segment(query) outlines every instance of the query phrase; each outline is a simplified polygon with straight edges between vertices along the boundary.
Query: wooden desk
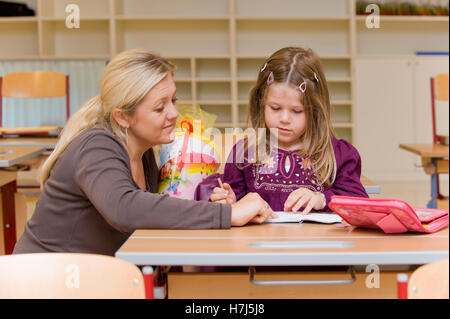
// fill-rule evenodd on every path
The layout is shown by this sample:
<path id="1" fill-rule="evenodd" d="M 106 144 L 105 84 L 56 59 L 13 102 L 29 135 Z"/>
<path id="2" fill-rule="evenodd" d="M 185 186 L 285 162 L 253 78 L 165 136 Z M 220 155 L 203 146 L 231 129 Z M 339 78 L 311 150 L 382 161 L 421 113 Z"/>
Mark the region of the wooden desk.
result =
<path id="1" fill-rule="evenodd" d="M 41 147 L 42 146 L 36 147 L 16 147 L 8 146 L 6 147 L 0 147 L 0 167 L 6 168 L 20 163 L 31 158 L 37 157 L 41 155 L 41 154 L 45 152 L 45 148 Z"/>
<path id="2" fill-rule="evenodd" d="M 0 170 L 1 209 L 0 210 L 1 213 L 2 229 L 4 244 L 4 250 L 5 254 L 11 254 L 14 248 L 17 239 L 16 224 L 16 206 L 15 199 L 17 191 L 17 185 L 16 181 L 17 177 L 17 172 L 11 171 Z M 8 168 L 31 158 L 39 156 L 46 150 L 42 147 L 0 147 L 0 168 Z"/>
<path id="3" fill-rule="evenodd" d="M 366 191 L 368 195 L 373 194 L 379 194 L 380 192 L 380 186 L 371 180 L 364 176 L 361 176 L 360 180 Z"/>
<path id="4" fill-rule="evenodd" d="M 1 245 L 0 250 L 0 255 L 12 253 L 16 240 L 16 229 L 15 206 L 14 195 L 17 190 L 16 180 L 17 176 L 17 172 L 8 172 L 0 170 L 0 200 L 1 204 L 0 209 L 0 222 L 1 227 L 0 232 L 1 237 L 0 240 Z"/>
<path id="5" fill-rule="evenodd" d="M 429 144 L 400 144 L 399 146 L 400 148 L 418 155 L 422 158 L 422 163 L 431 163 L 434 167 L 434 172 L 431 176 L 431 199 L 427 206 L 427 207 L 432 208 L 444 208 L 448 209 L 448 199 L 445 201 L 439 201 L 438 196 L 438 175 L 441 173 L 449 173 L 449 145 Z"/>
<path id="6" fill-rule="evenodd" d="M 305 222 L 301 224 L 270 224 L 235 227 L 228 230 L 138 230 L 130 238 L 116 253 L 116 257 L 140 265 L 250 266 L 332 266 L 371 265 L 420 265 L 448 258 L 449 254 L 449 244 L 448 227 L 435 234 L 419 234 L 411 233 L 388 235 L 377 230 L 345 228 L 337 225 L 314 224 Z M 304 297 L 298 287 L 281 289 L 278 295 L 272 295 L 270 291 L 249 283 L 248 273 L 223 274 L 212 273 L 169 273 L 169 298 L 249 298 L 299 298 Z M 396 294 L 395 273 L 390 273 L 383 277 L 389 285 L 385 284 L 385 288 L 392 291 L 391 296 Z M 358 274 L 356 283 L 368 294 L 360 294 L 360 299 L 372 295 L 375 290 L 368 291 L 364 286 L 365 277 L 369 274 Z M 328 286 L 323 286 L 314 293 L 307 296 L 324 297 L 329 296 L 327 290 L 334 290 Z M 223 292 L 220 279 L 225 286 L 229 282 L 233 282 L 240 287 L 230 287 L 230 294 Z M 325 278 L 332 276 L 349 277 L 345 273 L 326 273 Z M 360 291 L 356 293 L 350 289 L 347 296 L 357 299 Z M 290 273 L 291 278 L 306 275 L 299 273 Z M 382 290 L 378 290 L 374 297 L 383 297 Z M 319 274 L 314 272 L 307 274 L 314 277 Z M 341 286 L 335 285 L 340 293 Z"/>
<path id="7" fill-rule="evenodd" d="M 57 144 L 58 138 L 54 137 L 0 137 L 0 147 L 43 147 L 48 150 L 53 150 Z"/>
<path id="8" fill-rule="evenodd" d="M 401 144 L 398 146 L 402 149 L 409 151 L 418 155 L 422 157 L 423 158 L 440 158 L 449 157 L 449 146 L 447 145 L 431 144 Z"/>

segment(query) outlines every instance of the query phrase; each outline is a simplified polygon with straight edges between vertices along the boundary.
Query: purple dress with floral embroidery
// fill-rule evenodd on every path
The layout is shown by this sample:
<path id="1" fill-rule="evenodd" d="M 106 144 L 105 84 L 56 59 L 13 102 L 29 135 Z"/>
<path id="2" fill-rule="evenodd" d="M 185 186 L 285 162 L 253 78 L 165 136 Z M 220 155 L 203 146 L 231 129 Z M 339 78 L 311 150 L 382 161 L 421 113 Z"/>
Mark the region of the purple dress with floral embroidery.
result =
<path id="1" fill-rule="evenodd" d="M 337 171 L 335 182 L 331 186 L 320 185 L 312 169 L 312 162 L 307 158 L 301 158 L 294 152 L 273 148 L 270 156 L 263 164 L 255 165 L 251 149 L 246 152 L 246 156 L 238 155 L 243 153 L 243 140 L 237 143 L 233 148 L 228 158 L 223 177 L 223 182 L 230 184 L 238 200 L 250 192 L 256 192 L 269 204 L 274 211 L 283 211 L 285 202 L 291 192 L 302 187 L 325 194 L 327 204 L 324 211 L 330 211 L 328 204 L 333 195 L 340 195 L 362 197 L 369 197 L 360 181 L 361 171 L 361 159 L 359 153 L 351 144 L 344 140 L 333 139 L 332 143 L 336 157 Z"/>

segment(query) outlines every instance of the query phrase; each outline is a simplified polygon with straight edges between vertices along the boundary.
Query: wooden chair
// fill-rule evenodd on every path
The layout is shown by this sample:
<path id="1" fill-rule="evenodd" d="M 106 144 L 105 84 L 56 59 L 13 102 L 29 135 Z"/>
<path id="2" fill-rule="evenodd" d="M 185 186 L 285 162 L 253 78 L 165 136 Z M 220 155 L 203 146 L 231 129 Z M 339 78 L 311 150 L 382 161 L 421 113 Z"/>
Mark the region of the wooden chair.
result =
<path id="1" fill-rule="evenodd" d="M 442 261 L 427 264 L 420 267 L 412 273 L 408 283 L 408 299 L 449 299 L 449 260 L 447 259 Z"/>
<path id="2" fill-rule="evenodd" d="M 447 135 L 438 134 L 436 122 L 436 101 L 449 101 L 449 73 L 442 73 L 430 78 L 431 94 L 432 127 L 433 139 L 433 144 L 448 144 L 449 136 Z M 439 174 L 441 173 L 448 174 L 448 160 L 439 160 L 431 165 L 428 163 L 424 163 L 424 166 L 427 167 L 433 176 L 432 185 L 433 189 L 432 192 L 435 192 L 437 196 L 437 201 L 442 203 L 446 202 L 446 208 L 448 208 L 448 199 L 440 193 L 440 189 Z"/>
<path id="3" fill-rule="evenodd" d="M 143 275 L 137 266 L 123 260 L 107 256 L 87 254 L 59 253 L 45 253 L 41 254 L 31 254 L 0 256 L 0 299 L 90 299 L 94 298 L 109 299 L 145 299 L 145 288 Z"/>
<path id="4" fill-rule="evenodd" d="M 33 71 L 31 72 L 22 72 L 10 73 L 0 78 L 0 133 L 3 135 L 53 135 L 59 133 L 60 127 L 56 126 L 22 127 L 9 128 L 2 127 L 2 121 L 3 109 L 2 107 L 3 97 L 14 98 L 47 98 L 66 97 L 66 118 L 68 121 L 70 114 L 70 97 L 69 76 L 59 72 L 47 71 Z"/>
<path id="5" fill-rule="evenodd" d="M 449 101 L 449 73 L 443 73 L 431 78 L 430 77 L 431 93 L 432 120 L 433 138 L 433 144 L 448 144 L 448 140 L 449 136 L 447 135 L 441 135 L 437 133 L 436 122 L 436 101 Z"/>

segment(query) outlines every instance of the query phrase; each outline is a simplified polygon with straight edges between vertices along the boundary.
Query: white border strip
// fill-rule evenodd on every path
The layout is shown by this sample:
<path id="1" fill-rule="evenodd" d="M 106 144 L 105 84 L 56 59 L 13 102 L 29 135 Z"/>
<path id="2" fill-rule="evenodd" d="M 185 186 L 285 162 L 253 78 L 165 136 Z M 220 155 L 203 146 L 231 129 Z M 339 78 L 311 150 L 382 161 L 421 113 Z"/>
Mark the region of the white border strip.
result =
<path id="1" fill-rule="evenodd" d="M 215 236 L 194 236 L 190 237 L 180 236 L 131 236 L 130 239 L 148 240 L 149 239 L 174 239 L 178 240 L 201 239 L 209 240 L 216 239 L 227 239 L 231 240 L 240 239 L 290 239 L 326 239 L 333 238 L 342 240 L 349 239 L 368 239 L 399 238 L 449 238 L 449 235 L 430 235 L 414 236 L 400 235 L 398 236 L 283 236 L 259 236 L 255 237 L 251 236 L 245 237 Z"/>
<path id="2" fill-rule="evenodd" d="M 340 265 L 366 265 L 370 264 L 385 265 L 420 265 L 449 258 L 449 251 L 416 251 L 406 252 L 400 251 L 398 252 L 316 252 L 312 253 L 306 252 L 282 252 L 278 253 L 268 252 L 263 252 L 253 253 L 249 252 L 241 253 L 200 253 L 196 252 L 190 253 L 149 253 L 127 252 L 117 252 L 116 257 L 127 261 L 137 265 L 186 265 L 209 266 L 246 266 L 250 265 L 257 266 L 317 266 Z"/>

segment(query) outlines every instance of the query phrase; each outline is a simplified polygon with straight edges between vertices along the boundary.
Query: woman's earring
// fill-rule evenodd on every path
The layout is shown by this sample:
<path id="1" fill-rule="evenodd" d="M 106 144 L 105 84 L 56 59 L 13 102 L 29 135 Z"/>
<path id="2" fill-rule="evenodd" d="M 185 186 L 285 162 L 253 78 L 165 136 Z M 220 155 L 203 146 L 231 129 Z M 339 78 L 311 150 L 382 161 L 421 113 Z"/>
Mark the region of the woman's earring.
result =
<path id="1" fill-rule="evenodd" d="M 128 135 L 128 128 L 125 128 L 126 142 L 127 147 L 128 145 L 129 140 Z"/>

